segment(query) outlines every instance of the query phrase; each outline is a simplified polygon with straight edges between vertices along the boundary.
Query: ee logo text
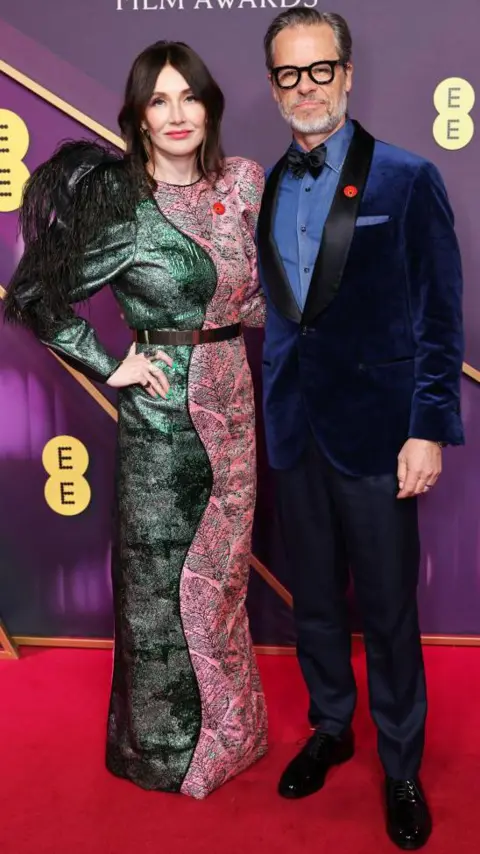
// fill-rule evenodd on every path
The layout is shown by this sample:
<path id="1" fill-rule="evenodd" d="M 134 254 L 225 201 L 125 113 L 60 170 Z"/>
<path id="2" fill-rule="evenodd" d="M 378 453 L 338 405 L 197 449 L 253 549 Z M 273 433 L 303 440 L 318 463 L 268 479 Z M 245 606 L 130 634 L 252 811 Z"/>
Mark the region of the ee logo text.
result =
<path id="1" fill-rule="evenodd" d="M 29 176 L 29 172 L 23 160 L 29 148 L 29 134 L 25 122 L 15 113 L 9 110 L 0 108 L 0 212 L 11 212 L 18 209 L 20 205 L 24 186 Z"/>
<path id="2" fill-rule="evenodd" d="M 434 104 L 438 114 L 433 125 L 433 136 L 438 145 L 448 150 L 456 150 L 466 147 L 471 141 L 474 134 L 474 122 L 470 114 L 475 102 L 475 92 L 471 84 L 463 78 L 452 77 L 441 81 L 436 88 L 434 94 Z"/>
<path id="3" fill-rule="evenodd" d="M 84 476 L 89 464 L 88 452 L 83 443 L 72 436 L 56 436 L 45 445 L 42 456 L 42 463 L 49 477 L 45 485 L 45 499 L 49 507 L 55 512 L 61 515 L 68 516 L 77 515 L 84 511 L 90 502 L 91 496 L 91 490 L 88 482 Z"/>

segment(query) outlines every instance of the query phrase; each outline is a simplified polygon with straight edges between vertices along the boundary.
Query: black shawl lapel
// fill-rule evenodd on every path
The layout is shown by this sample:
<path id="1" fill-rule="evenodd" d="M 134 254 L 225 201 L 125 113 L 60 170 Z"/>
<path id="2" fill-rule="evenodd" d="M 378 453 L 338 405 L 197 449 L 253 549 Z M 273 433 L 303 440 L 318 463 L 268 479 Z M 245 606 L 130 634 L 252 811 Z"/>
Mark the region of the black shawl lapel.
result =
<path id="1" fill-rule="evenodd" d="M 314 268 L 301 322 L 307 325 L 312 323 L 315 319 L 331 302 L 338 292 L 354 233 L 356 220 L 370 169 L 375 141 L 373 137 L 360 126 L 358 122 L 354 121 L 355 131 L 341 172 L 337 189 L 325 225 L 321 244 Z"/>
<path id="2" fill-rule="evenodd" d="M 280 181 L 286 164 L 286 155 L 283 156 L 273 168 L 267 180 L 262 200 L 258 223 L 258 251 L 261 269 L 268 289 L 269 296 L 280 313 L 289 319 L 298 323 L 301 319 L 301 313 L 294 296 L 283 264 L 273 236 L 274 219 Z"/>

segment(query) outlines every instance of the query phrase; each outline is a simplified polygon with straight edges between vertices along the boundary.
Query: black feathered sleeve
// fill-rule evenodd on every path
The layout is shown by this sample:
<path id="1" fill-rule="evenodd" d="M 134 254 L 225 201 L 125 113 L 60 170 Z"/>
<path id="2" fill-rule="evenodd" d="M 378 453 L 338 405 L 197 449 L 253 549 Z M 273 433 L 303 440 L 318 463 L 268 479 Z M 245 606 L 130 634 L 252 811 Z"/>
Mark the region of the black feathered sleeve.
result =
<path id="1" fill-rule="evenodd" d="M 98 381 L 106 381 L 120 363 L 101 346 L 92 326 L 73 311 L 72 304 L 83 302 L 123 274 L 132 263 L 135 253 L 136 233 L 135 212 L 138 201 L 138 192 L 125 160 L 92 143 L 77 142 L 64 144 L 53 157 L 34 172 L 27 183 L 20 213 L 20 224 L 25 246 L 24 253 L 10 284 L 5 303 L 5 321 L 19 323 L 31 329 L 38 338 L 84 374 Z"/>

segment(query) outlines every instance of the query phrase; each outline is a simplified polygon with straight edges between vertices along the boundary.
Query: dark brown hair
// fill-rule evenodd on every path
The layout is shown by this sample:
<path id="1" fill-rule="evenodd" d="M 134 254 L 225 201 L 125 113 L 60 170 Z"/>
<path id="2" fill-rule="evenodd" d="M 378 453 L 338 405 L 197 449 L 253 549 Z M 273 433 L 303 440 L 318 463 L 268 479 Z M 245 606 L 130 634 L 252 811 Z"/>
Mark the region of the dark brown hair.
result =
<path id="1" fill-rule="evenodd" d="M 224 155 L 220 138 L 221 122 L 224 109 L 224 94 L 197 53 L 184 42 L 159 41 L 144 50 L 134 61 L 127 80 L 123 106 L 119 114 L 118 121 L 127 149 L 127 153 L 136 169 L 145 171 L 145 165 L 148 159 L 144 144 L 141 126 L 159 74 L 166 65 L 170 65 L 183 76 L 195 96 L 205 107 L 207 117 L 206 136 L 198 155 L 198 166 L 202 175 L 215 179 L 221 175 L 223 168 Z"/>

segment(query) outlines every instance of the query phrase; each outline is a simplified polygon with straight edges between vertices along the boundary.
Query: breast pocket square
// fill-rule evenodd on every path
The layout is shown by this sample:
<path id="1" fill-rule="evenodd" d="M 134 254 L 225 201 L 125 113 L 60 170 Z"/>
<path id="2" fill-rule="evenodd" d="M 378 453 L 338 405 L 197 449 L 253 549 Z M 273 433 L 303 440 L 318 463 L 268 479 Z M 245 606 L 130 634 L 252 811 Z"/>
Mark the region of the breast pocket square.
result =
<path id="1" fill-rule="evenodd" d="M 375 225 L 385 223 L 391 220 L 391 217 L 388 215 L 378 215 L 374 216 L 361 216 L 357 217 L 356 222 L 356 227 Z"/>

